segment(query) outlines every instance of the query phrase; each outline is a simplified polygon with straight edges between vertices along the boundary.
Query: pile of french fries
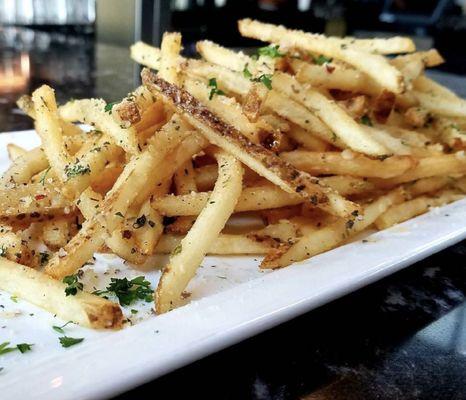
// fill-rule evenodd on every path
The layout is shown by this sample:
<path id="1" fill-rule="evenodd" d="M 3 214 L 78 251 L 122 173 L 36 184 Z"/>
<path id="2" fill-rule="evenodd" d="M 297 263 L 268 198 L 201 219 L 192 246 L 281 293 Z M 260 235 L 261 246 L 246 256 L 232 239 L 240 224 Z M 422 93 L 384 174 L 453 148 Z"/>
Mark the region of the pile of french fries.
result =
<path id="1" fill-rule="evenodd" d="M 142 84 L 120 102 L 108 104 L 100 99 L 78 99 L 57 107 L 53 89 L 45 85 L 19 100 L 19 107 L 33 119 L 42 146 L 29 151 L 12 144 L 8 148 L 12 164 L 1 178 L 0 288 L 85 326 L 97 328 L 119 328 L 124 320 L 119 306 L 96 295 L 80 291 L 76 296 L 65 296 L 63 278 L 76 273 L 97 252 L 112 252 L 132 264 L 144 264 L 156 253 L 171 254 L 154 294 L 156 313 L 164 313 L 181 305 L 187 286 L 206 254 L 234 255 L 255 254 L 264 255 L 260 268 L 273 269 L 287 266 L 348 242 L 353 236 L 369 228 L 384 229 L 440 206 L 463 198 L 466 191 L 466 101 L 424 75 L 424 70 L 445 62 L 436 50 L 417 52 L 410 38 L 364 39 L 326 37 L 246 19 L 238 23 L 241 35 L 266 42 L 253 56 L 230 50 L 210 41 L 197 42 L 198 60 L 181 57 L 181 34 L 165 33 L 160 49 L 140 42 L 131 47 L 131 58 L 143 65 Z M 249 214 L 260 217 L 264 225 L 235 231 L 228 221 Z M 48 257 L 38 250 L 38 243 L 53 253 Z M 89 132 L 76 123 L 90 125 Z"/>

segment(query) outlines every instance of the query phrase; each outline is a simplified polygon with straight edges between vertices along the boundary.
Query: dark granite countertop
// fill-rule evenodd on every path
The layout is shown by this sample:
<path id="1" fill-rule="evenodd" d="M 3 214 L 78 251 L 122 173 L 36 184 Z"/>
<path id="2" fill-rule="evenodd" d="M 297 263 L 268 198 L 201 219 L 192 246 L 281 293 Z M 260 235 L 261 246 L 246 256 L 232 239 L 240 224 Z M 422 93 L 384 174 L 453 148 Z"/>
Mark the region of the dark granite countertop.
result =
<path id="1" fill-rule="evenodd" d="M 247 399 L 330 399 L 337 400 L 434 399 L 439 400 L 466 399 L 466 240 L 385 279 L 230 348 L 185 367 L 119 397 L 120 400 L 146 396 L 149 391 L 158 398 Z M 16 109 L 14 101 L 20 94 L 29 92 L 42 83 L 48 83 L 55 87 L 59 101 L 89 96 L 102 97 L 109 101 L 121 98 L 137 85 L 139 68 L 130 61 L 128 49 L 93 43 L 93 39 L 22 31 L 5 31 L 0 29 L 0 75 L 0 115 L 0 132 L 31 128 L 31 122 Z M 433 71 L 434 77 L 466 97 L 466 78 Z M 5 70 L 28 75 L 23 86 L 13 93 L 5 93 Z"/>

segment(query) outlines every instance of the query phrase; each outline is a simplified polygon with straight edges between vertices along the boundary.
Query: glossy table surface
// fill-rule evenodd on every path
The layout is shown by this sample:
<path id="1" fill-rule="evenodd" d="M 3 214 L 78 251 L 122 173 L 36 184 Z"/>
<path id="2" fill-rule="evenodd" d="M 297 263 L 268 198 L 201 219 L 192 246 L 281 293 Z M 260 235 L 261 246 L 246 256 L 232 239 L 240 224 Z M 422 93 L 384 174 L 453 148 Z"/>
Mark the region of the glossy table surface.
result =
<path id="1" fill-rule="evenodd" d="M 121 396 L 120 400 L 146 396 L 149 391 L 158 397 L 220 399 L 392 399 L 466 399 L 466 241 L 451 247 L 392 276 L 237 345 L 181 369 Z M 31 122 L 15 108 L 14 101 L 20 94 L 29 92 L 42 83 L 47 83 L 55 87 L 59 101 L 85 97 L 101 97 L 111 102 L 122 97 L 138 84 L 139 68 L 130 61 L 128 49 L 93 43 L 91 39 L 18 30 L 0 29 L 0 132 L 32 128 Z M 466 78 L 433 71 L 434 77 L 466 97 Z M 18 88 L 8 88 L 7 74 L 18 76 Z"/>

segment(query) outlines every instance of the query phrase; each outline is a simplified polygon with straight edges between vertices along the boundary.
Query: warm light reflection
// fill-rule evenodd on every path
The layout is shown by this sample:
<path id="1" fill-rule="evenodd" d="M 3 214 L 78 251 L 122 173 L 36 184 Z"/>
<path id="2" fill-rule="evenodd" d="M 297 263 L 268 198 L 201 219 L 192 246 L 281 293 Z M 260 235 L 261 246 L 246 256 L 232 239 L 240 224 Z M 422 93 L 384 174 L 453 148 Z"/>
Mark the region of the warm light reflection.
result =
<path id="1" fill-rule="evenodd" d="M 19 93 L 27 91 L 30 78 L 30 63 L 29 54 L 25 53 L 21 53 L 21 54 L 13 58 L 6 57 L 0 61 L 0 94 L 4 94 Z"/>

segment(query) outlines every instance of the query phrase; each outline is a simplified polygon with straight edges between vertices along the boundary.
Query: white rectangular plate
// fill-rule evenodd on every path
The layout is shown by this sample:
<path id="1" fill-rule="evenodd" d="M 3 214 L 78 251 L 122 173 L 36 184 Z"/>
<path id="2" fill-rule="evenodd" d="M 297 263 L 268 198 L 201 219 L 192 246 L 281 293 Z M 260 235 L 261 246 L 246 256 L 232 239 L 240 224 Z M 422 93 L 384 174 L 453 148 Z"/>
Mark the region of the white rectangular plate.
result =
<path id="1" fill-rule="evenodd" d="M 258 271 L 258 259 L 250 257 L 207 257 L 187 291 L 191 292 L 190 303 L 174 311 L 161 316 L 151 315 L 149 303 L 125 308 L 124 312 L 135 324 L 117 332 L 98 332 L 72 325 L 65 327 L 67 336 L 86 338 L 82 343 L 67 349 L 61 347 L 58 341 L 59 335 L 51 326 L 65 323 L 45 312 L 22 301 L 14 302 L 8 293 L 0 292 L 0 342 L 9 341 L 13 344 L 26 342 L 34 344 L 33 351 L 23 354 L 14 351 L 0 357 L 0 383 L 2 399 L 92 399 L 105 398 L 122 392 L 267 329 L 386 276 L 461 240 L 466 237 L 466 200 L 461 200 L 387 230 L 370 235 L 367 242 L 356 241 L 296 265 L 273 272 Z M 137 271 L 128 269 L 117 257 L 99 255 L 94 266 L 86 267 L 85 282 L 88 289 L 103 288 L 111 276 L 133 276 L 144 275 L 155 285 L 159 275 L 159 270 Z M 6 144 L 11 141 L 28 148 L 38 145 L 39 139 L 30 131 L 0 134 L 0 170 L 7 167 Z M 129 311 L 136 307 L 140 311 L 134 315 Z M 155 258 L 153 267 L 161 261 Z"/>

